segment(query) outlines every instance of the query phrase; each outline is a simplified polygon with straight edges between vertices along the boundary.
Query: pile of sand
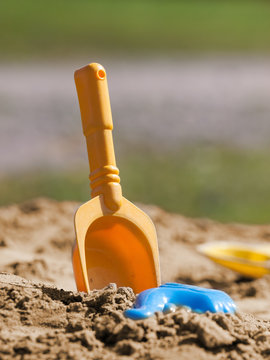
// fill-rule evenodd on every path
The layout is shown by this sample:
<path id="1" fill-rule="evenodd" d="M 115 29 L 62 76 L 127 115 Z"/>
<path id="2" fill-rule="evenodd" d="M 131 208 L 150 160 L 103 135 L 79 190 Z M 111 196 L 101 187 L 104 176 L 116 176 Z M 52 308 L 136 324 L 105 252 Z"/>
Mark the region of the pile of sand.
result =
<path id="1" fill-rule="evenodd" d="M 73 216 L 78 204 L 69 202 L 60 203 L 45 199 L 38 199 L 33 201 L 0 209 L 0 223 L 1 271 L 10 273 L 0 274 L 0 359 L 87 359 L 190 359 L 192 356 L 197 359 L 270 359 L 270 353 L 270 276 L 256 280 L 246 279 L 213 263 L 199 254 L 196 250 L 197 245 L 208 241 L 219 240 L 254 242 L 261 243 L 268 241 L 270 234 L 270 226 L 225 225 L 207 220 L 188 219 L 179 215 L 169 214 L 156 207 L 148 206 L 141 206 L 152 218 L 157 228 L 160 250 L 163 281 L 175 281 L 218 288 L 227 291 L 237 303 L 239 311 L 236 315 L 189 313 L 184 309 L 165 315 L 159 313 L 153 318 L 137 322 L 123 317 L 123 310 L 131 307 L 135 297 L 130 288 L 117 288 L 113 283 L 103 290 L 95 291 L 88 295 L 76 292 L 71 265 L 71 247 L 74 239 Z"/>

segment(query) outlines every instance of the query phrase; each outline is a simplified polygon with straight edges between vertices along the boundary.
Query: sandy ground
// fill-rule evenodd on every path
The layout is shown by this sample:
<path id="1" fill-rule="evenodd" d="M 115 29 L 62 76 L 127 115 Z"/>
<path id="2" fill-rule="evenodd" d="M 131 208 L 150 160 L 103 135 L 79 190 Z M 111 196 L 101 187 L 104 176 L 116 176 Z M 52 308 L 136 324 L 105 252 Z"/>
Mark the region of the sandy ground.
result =
<path id="1" fill-rule="evenodd" d="M 115 127 L 114 134 L 116 149 L 119 154 L 135 146 L 143 146 L 156 151 L 172 150 L 186 144 L 203 143 L 234 145 L 242 147 L 251 146 L 263 147 L 269 145 L 270 131 L 269 115 L 270 111 L 269 95 L 270 91 L 270 65 L 269 58 L 255 57 L 218 56 L 209 58 L 197 57 L 192 58 L 109 59 L 97 59 L 107 67 L 113 115 Z M 0 64 L 0 166 L 1 172 L 24 170 L 28 168 L 43 166 L 71 167 L 86 163 L 86 153 L 82 135 L 79 111 L 73 77 L 74 70 L 96 59 L 81 59 L 65 63 Z"/>
<path id="2" fill-rule="evenodd" d="M 91 292 L 89 295 L 76 292 L 71 265 L 71 247 L 74 239 L 73 216 L 78 204 L 70 202 L 58 202 L 47 199 L 37 199 L 22 204 L 0 208 L 1 249 L 0 300 L 0 359 L 129 359 L 189 359 L 193 357 L 197 359 L 239 360 L 244 359 L 270 359 L 270 353 L 270 275 L 258 280 L 245 279 L 229 270 L 223 268 L 200 255 L 195 248 L 199 245 L 209 241 L 242 241 L 248 243 L 264 243 L 270 240 L 270 225 L 260 226 L 249 226 L 237 224 L 224 225 L 205 219 L 191 219 L 178 215 L 167 213 L 157 207 L 140 205 L 152 218 L 157 228 L 161 260 L 162 280 L 201 285 L 226 290 L 232 297 L 239 308 L 236 315 L 189 313 L 184 309 L 165 315 L 159 313 L 151 319 L 136 322 L 123 316 L 123 310 L 131 307 L 135 297 L 130 288 L 118 288 L 113 283 L 103 290 Z"/>

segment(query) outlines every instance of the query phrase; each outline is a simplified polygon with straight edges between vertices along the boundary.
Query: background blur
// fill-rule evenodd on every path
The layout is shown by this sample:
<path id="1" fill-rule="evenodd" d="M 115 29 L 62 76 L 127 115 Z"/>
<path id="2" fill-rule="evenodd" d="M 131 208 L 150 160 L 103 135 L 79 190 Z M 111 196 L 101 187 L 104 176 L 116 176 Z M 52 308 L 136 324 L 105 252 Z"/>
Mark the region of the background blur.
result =
<path id="1" fill-rule="evenodd" d="M 270 222 L 270 40 L 270 3 L 266 1 L 223 0 L 163 1 L 142 1 L 32 0 L 18 1 L 1 1 L 0 13 L 0 204 L 22 201 L 37 196 L 48 196 L 61 200 L 78 200 L 83 202 L 89 199 L 88 164 L 73 76 L 74 70 L 90 62 L 100 62 L 107 69 L 114 125 L 114 137 L 117 160 L 124 194 L 129 200 L 157 204 L 168 210 L 192 216 L 208 217 L 224 221 L 239 221 L 255 223 Z"/>

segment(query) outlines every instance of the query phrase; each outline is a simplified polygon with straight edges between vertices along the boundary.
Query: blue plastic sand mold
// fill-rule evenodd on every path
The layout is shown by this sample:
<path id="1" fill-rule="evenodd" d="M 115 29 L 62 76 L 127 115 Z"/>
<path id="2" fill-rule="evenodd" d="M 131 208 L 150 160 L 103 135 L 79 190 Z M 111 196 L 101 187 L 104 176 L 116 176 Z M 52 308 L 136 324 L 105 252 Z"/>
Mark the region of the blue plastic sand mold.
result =
<path id="1" fill-rule="evenodd" d="M 125 316 L 135 320 L 143 319 L 151 316 L 158 311 L 165 312 L 174 311 L 177 307 L 184 306 L 197 313 L 203 313 L 207 311 L 215 313 L 217 312 L 234 313 L 236 309 L 236 306 L 231 297 L 224 292 L 219 290 L 209 289 L 203 288 L 196 286 L 173 283 L 167 283 L 156 288 L 148 289 L 140 293 L 137 298 L 133 308 L 125 311 Z"/>

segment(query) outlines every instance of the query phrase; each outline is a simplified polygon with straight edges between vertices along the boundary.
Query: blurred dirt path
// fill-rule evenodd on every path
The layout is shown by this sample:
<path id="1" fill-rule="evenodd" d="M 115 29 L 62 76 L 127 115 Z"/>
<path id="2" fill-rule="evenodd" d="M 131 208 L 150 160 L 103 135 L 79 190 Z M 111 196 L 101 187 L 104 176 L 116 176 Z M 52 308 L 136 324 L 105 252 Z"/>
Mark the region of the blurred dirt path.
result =
<path id="1" fill-rule="evenodd" d="M 116 147 L 119 152 L 142 145 L 155 151 L 167 149 L 172 150 L 183 145 L 195 143 L 204 143 L 259 147 L 268 145 L 270 137 L 270 65 L 269 58 L 243 57 L 229 57 L 162 59 L 126 60 L 119 61 L 106 59 L 100 60 L 108 70 L 109 83 L 115 128 Z M 87 62 L 87 59 L 63 65 L 50 63 L 44 64 L 0 64 L 0 172 L 18 171 L 39 166 L 71 167 L 85 162 L 86 153 L 81 131 L 79 112 L 73 80 L 73 71 Z"/>

